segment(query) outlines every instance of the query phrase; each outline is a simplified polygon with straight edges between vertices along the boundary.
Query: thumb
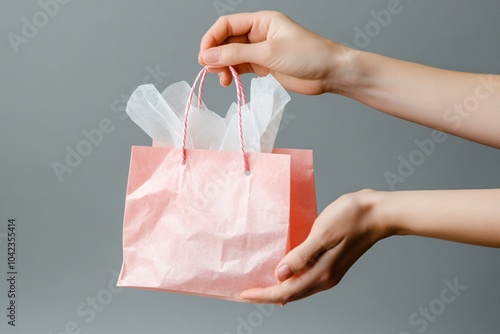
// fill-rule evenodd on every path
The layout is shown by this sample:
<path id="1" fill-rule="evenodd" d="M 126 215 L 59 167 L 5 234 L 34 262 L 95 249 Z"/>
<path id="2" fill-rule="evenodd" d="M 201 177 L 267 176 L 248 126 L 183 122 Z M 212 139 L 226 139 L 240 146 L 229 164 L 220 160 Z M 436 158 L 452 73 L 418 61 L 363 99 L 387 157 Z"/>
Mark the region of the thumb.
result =
<path id="1" fill-rule="evenodd" d="M 292 250 L 281 260 L 276 269 L 275 274 L 279 281 L 283 281 L 302 271 L 317 262 L 324 250 L 321 242 L 316 237 L 312 232 L 305 241 Z"/>
<path id="2" fill-rule="evenodd" d="M 204 51 L 201 59 L 205 65 L 214 66 L 231 66 L 246 63 L 254 63 L 259 65 L 263 65 L 264 59 L 262 56 L 263 47 L 262 43 L 247 44 L 239 43 L 230 43 L 232 44 L 221 45 L 217 47 L 214 47 Z"/>

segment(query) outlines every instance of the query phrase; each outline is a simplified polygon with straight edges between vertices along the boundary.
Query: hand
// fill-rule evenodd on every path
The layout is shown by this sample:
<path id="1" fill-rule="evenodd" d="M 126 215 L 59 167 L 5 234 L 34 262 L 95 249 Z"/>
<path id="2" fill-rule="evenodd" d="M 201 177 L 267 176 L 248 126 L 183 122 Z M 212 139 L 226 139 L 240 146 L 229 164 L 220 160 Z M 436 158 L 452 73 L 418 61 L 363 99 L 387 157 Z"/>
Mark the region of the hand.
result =
<path id="1" fill-rule="evenodd" d="M 342 196 L 330 205 L 318 216 L 308 237 L 305 241 L 287 254 L 277 266 L 276 276 L 282 283 L 275 286 L 247 290 L 241 293 L 241 298 L 264 303 L 276 303 L 284 305 L 289 302 L 304 298 L 323 290 L 329 289 L 337 285 L 349 268 L 372 246 L 379 240 L 388 236 L 388 231 L 383 227 L 375 216 L 374 209 L 377 198 L 376 192 L 369 190 L 364 190 L 359 192 Z"/>
<path id="2" fill-rule="evenodd" d="M 233 65 L 240 74 L 249 72 L 264 76 L 270 73 L 287 89 L 304 94 L 320 94 L 329 90 L 332 78 L 336 78 L 335 69 L 339 67 L 337 62 L 342 59 L 347 59 L 351 49 L 320 36 L 302 27 L 283 14 L 276 12 L 265 11 L 254 13 L 243 13 L 220 17 L 201 39 L 199 61 L 201 65 L 209 65 L 212 72 L 219 73 L 222 85 L 226 86 L 231 83 L 231 74 L 226 66 Z"/>
<path id="3" fill-rule="evenodd" d="M 447 240 L 477 245 L 500 248 L 500 207 L 497 202 L 500 197 L 500 189 L 484 189 L 482 190 L 447 190 L 380 192 L 365 190 L 343 196 L 328 206 L 317 218 L 307 239 L 301 244 L 287 254 L 277 266 L 276 276 L 282 283 L 273 287 L 245 290 L 239 297 L 258 302 L 283 304 L 300 299 L 337 285 L 347 271 L 365 252 L 379 240 L 394 235 L 413 235 Z"/>

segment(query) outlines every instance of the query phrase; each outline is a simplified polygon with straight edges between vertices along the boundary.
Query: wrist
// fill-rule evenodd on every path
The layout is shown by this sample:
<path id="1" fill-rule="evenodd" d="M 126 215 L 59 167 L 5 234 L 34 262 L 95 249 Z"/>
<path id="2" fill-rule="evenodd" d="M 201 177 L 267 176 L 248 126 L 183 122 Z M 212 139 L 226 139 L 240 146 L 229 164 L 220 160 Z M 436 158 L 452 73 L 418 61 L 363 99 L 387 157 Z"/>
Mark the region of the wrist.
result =
<path id="1" fill-rule="evenodd" d="M 360 57 L 362 58 L 363 51 L 356 50 L 330 40 L 330 58 L 328 75 L 325 81 L 325 91 L 336 94 L 347 96 L 361 83 L 361 79 L 363 76 L 361 69 L 362 69 Z"/>
<path id="2" fill-rule="evenodd" d="M 372 234 L 376 236 L 377 240 L 380 240 L 395 235 L 399 234 L 396 224 L 397 220 L 394 216 L 394 212 L 390 210 L 391 206 L 390 201 L 391 197 L 391 193 L 365 189 L 356 193 L 360 207 L 366 218 L 365 220 L 367 223 Z"/>

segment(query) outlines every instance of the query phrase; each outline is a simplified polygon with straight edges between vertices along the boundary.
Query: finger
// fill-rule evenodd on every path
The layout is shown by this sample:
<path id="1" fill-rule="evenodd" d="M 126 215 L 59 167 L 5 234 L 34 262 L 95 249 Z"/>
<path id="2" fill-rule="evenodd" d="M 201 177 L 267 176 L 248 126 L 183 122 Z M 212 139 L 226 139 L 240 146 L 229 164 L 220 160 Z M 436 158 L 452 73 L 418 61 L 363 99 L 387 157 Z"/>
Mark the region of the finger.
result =
<path id="1" fill-rule="evenodd" d="M 233 77 L 232 79 L 232 74 L 229 69 L 228 67 L 209 67 L 208 70 L 210 73 L 214 73 L 219 75 L 220 84 L 225 87 L 229 86 L 231 84 Z M 241 65 L 234 66 L 234 69 L 241 75 L 248 73 L 255 73 L 252 68 L 249 64 L 239 64 Z"/>
<path id="2" fill-rule="evenodd" d="M 309 290 L 304 290 L 300 293 L 296 293 L 293 299 L 288 300 L 293 301 L 305 298 L 321 291 L 329 289 L 337 285 L 343 278 L 346 273 L 365 252 L 370 249 L 373 243 L 366 243 L 357 238 L 348 240 L 344 239 L 333 248 L 325 252 L 320 261 L 325 261 L 328 265 L 329 270 L 322 273 L 318 280 L 316 285 L 312 285 Z"/>
<path id="3" fill-rule="evenodd" d="M 331 288 L 337 285 L 342 279 L 346 273 L 355 263 L 370 247 L 359 240 L 353 240 L 349 241 L 345 239 L 333 249 L 324 254 L 330 264 L 330 270 L 325 278 L 320 279 L 320 283 L 301 293 L 295 295 L 293 300 L 289 300 L 290 302 L 302 299 L 317 293 Z M 332 271 L 332 266 L 334 267 Z"/>
<path id="4" fill-rule="evenodd" d="M 249 43 L 248 37 L 246 36 L 238 36 L 234 37 L 229 37 L 225 39 L 221 45 L 232 44 L 238 43 L 245 44 Z M 203 55 L 205 50 L 202 50 L 200 49 L 198 57 L 198 61 L 201 65 L 205 65 L 203 59 Z"/>
<path id="5" fill-rule="evenodd" d="M 233 66 L 236 71 L 241 75 L 247 73 L 255 73 L 251 65 L 245 61 L 246 57 L 241 57 L 242 53 L 246 53 L 240 49 L 251 46 L 248 44 L 229 44 L 208 50 L 208 52 L 216 50 L 217 54 L 217 61 L 210 63 L 204 60 L 211 60 L 205 58 L 200 61 L 200 64 L 205 65 L 209 64 L 209 72 L 215 73 L 219 74 L 220 84 L 225 87 L 229 86 L 233 79 L 231 72 L 229 70 L 228 66 Z M 255 50 L 255 45 L 252 45 L 251 50 Z M 249 51 L 245 56 L 252 56 Z M 218 58 L 222 55 L 222 59 Z"/>
<path id="6" fill-rule="evenodd" d="M 252 302 L 263 303 L 284 304 L 294 300 L 296 295 L 301 295 L 312 288 L 308 286 L 306 282 L 301 285 L 300 286 L 298 278 L 294 277 L 295 278 L 289 280 L 284 283 L 264 288 L 255 288 L 246 290 L 242 292 L 239 296 L 239 298 L 252 301 Z"/>
<path id="7" fill-rule="evenodd" d="M 278 280 L 282 282 L 304 270 L 318 261 L 325 249 L 320 239 L 313 229 L 305 241 L 289 252 L 279 263 L 276 268 L 275 274 Z"/>
<path id="8" fill-rule="evenodd" d="M 201 65 L 218 66 L 225 66 L 236 65 L 246 63 L 253 63 L 264 66 L 268 60 L 269 54 L 269 49 L 265 42 L 260 43 L 249 44 L 243 43 L 234 43 L 211 48 L 203 52 L 202 56 L 199 60 Z"/>
<path id="9" fill-rule="evenodd" d="M 312 265 L 321 258 L 322 254 L 327 251 L 336 247 L 342 240 L 341 235 L 336 235 L 335 231 L 331 228 L 332 222 L 336 219 L 329 210 L 330 206 L 329 206 L 317 217 L 306 240 L 288 253 L 280 262 L 277 266 L 276 273 L 278 280 L 283 281 Z"/>
<path id="10" fill-rule="evenodd" d="M 232 80 L 232 74 L 228 68 L 226 67 L 224 71 L 220 73 L 219 74 L 220 80 L 220 84 L 225 87 L 229 86 L 231 84 Z"/>
<path id="11" fill-rule="evenodd" d="M 226 38 L 226 39 L 222 44 L 222 45 L 233 44 L 237 43 L 240 44 L 249 44 L 250 42 L 247 36 L 245 35 L 241 36 L 235 36 Z"/>
<path id="12" fill-rule="evenodd" d="M 219 45 L 229 37 L 245 35 L 253 31 L 252 36 L 261 36 L 260 40 L 264 40 L 266 36 L 269 24 L 262 24 L 268 21 L 268 16 L 258 12 L 256 13 L 241 13 L 224 16 L 221 16 L 205 34 L 202 38 L 200 44 L 200 50 L 202 51 Z"/>
<path id="13" fill-rule="evenodd" d="M 294 298 L 295 295 L 300 295 L 305 291 L 311 289 L 310 285 L 314 283 L 315 279 L 314 275 L 314 271 L 310 270 L 299 275 L 295 276 L 280 284 L 264 288 L 254 288 L 243 291 L 239 296 L 241 298 L 257 302 L 268 303 L 285 303 Z"/>
<path id="14" fill-rule="evenodd" d="M 248 64 L 240 64 L 232 67 L 240 74 L 240 75 L 248 73 L 256 73 L 252 67 Z M 220 74 L 222 72 L 229 71 L 229 69 L 227 66 L 221 67 L 213 66 L 211 66 L 207 68 L 208 72 L 216 74 Z"/>
<path id="15" fill-rule="evenodd" d="M 325 254 L 316 265 L 305 271 L 292 277 L 281 284 L 265 288 L 256 288 L 243 291 L 240 295 L 241 298 L 258 302 L 269 303 L 276 303 L 281 304 L 296 300 L 299 298 L 304 298 L 315 292 L 323 290 L 328 287 L 328 280 L 326 275 L 324 274 L 330 272 L 330 265 L 335 256 L 335 251 L 332 249 Z"/>

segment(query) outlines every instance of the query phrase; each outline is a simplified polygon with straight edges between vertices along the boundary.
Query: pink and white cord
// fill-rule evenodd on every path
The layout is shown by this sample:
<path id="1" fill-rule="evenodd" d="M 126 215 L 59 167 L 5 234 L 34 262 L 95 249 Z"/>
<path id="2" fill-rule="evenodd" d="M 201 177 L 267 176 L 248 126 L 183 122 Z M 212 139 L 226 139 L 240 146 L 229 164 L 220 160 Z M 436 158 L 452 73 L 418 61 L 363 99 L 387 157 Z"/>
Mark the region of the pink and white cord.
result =
<path id="1" fill-rule="evenodd" d="M 245 172 L 251 171 L 250 170 L 249 162 L 245 151 L 242 122 L 242 106 L 246 104 L 246 98 L 240 76 L 234 68 L 230 66 L 229 68 L 233 76 L 235 83 L 237 95 L 238 119 L 238 126 L 240 147 L 244 162 L 244 168 Z M 196 78 L 191 89 L 187 102 L 185 110 L 183 125 L 182 154 L 182 161 L 183 166 L 186 162 L 186 145 L 187 135 L 188 115 L 190 110 L 195 88 L 199 81 L 198 102 L 198 108 L 201 109 L 202 103 L 202 98 L 204 82 L 209 68 L 206 65 L 199 73 Z"/>

